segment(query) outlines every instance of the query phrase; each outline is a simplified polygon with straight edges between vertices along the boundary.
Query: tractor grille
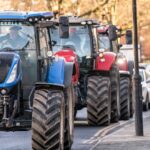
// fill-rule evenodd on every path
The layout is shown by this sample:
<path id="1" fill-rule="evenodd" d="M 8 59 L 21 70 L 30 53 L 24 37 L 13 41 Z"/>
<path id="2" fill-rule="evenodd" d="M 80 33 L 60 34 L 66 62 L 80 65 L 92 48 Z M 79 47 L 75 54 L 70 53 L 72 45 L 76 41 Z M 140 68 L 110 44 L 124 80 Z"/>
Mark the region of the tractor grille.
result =
<path id="1" fill-rule="evenodd" d="M 0 53 L 0 83 L 3 83 L 6 78 L 8 73 L 11 66 L 14 55 L 15 54 L 12 54 Z"/>

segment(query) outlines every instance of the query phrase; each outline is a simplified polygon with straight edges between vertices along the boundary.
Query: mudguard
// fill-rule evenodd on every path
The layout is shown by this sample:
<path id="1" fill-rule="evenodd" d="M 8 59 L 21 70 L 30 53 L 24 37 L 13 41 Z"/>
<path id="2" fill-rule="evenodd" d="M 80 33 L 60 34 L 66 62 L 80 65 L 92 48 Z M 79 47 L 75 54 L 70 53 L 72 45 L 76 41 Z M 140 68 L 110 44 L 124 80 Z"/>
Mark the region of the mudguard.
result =
<path id="1" fill-rule="evenodd" d="M 112 52 L 105 52 L 103 53 L 104 55 L 102 60 L 99 56 L 97 56 L 95 64 L 95 70 L 100 71 L 109 71 L 111 69 L 112 63 L 113 65 L 116 61 L 116 54 Z"/>
<path id="2" fill-rule="evenodd" d="M 131 77 L 131 75 L 129 71 L 125 71 L 119 70 L 120 77 Z"/>
<path id="3" fill-rule="evenodd" d="M 73 63 L 73 69 L 72 80 L 73 84 L 77 84 L 78 83 L 79 75 L 79 70 L 77 54 L 75 53 L 76 52 L 71 49 L 72 48 L 67 48 L 62 50 L 61 50 L 55 53 L 55 56 L 62 57 L 65 59 L 65 62 L 72 63 Z"/>
<path id="4" fill-rule="evenodd" d="M 118 64 L 119 70 L 124 71 L 128 71 L 128 66 L 127 62 L 122 63 L 124 64 Z"/>
<path id="5" fill-rule="evenodd" d="M 52 63 L 51 62 L 48 68 L 46 82 L 50 84 L 64 85 L 64 76 L 65 68 L 64 70 L 65 66 L 65 62 L 63 58 L 61 58 L 55 57 Z"/>
<path id="6" fill-rule="evenodd" d="M 128 71 L 128 63 L 126 59 L 123 59 L 119 64 L 119 60 L 117 63 L 118 66 L 120 71 Z"/>
<path id="7" fill-rule="evenodd" d="M 72 81 L 73 67 L 73 62 L 66 62 L 65 65 L 65 75 L 64 82 L 64 86 L 67 87 L 70 85 L 71 85 Z"/>
<path id="8" fill-rule="evenodd" d="M 47 83 L 56 85 L 61 86 L 67 87 L 71 84 L 72 80 L 73 68 L 73 62 L 64 62 L 66 61 L 62 58 L 56 57 L 53 61 L 51 65 L 49 66 L 47 78 Z"/>

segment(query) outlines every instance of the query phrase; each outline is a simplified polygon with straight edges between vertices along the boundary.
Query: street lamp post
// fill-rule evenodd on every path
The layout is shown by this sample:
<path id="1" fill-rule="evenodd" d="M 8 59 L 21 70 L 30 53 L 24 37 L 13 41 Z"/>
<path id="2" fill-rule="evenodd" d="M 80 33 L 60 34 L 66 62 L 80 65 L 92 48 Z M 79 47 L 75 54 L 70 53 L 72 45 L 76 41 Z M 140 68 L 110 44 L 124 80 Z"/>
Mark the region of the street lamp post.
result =
<path id="1" fill-rule="evenodd" d="M 134 38 L 133 42 L 134 40 L 134 63 L 135 69 L 134 67 L 135 72 L 134 70 L 133 83 L 133 88 L 135 104 L 135 126 L 136 136 L 143 136 L 143 126 L 142 109 L 142 102 L 141 85 L 141 79 L 139 73 L 138 55 L 138 33 L 137 29 L 138 31 L 137 24 L 137 5 L 136 0 L 132 0 L 133 12 L 133 26 Z"/>

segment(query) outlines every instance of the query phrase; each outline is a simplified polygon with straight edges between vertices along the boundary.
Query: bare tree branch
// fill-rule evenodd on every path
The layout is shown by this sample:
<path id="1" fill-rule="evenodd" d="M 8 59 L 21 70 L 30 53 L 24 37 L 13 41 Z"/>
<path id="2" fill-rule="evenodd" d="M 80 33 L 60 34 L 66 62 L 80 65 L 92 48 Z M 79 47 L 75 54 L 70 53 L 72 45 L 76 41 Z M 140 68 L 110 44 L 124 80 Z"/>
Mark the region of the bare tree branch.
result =
<path id="1" fill-rule="evenodd" d="M 98 0 L 98 4 L 101 6 L 103 6 L 107 4 L 108 4 L 109 0 L 104 0 L 100 1 Z"/>
<path id="2" fill-rule="evenodd" d="M 51 1 L 52 0 L 46 0 L 47 2 L 47 6 L 49 10 L 52 10 Z"/>
<path id="3" fill-rule="evenodd" d="M 100 2 L 98 6 L 97 6 L 92 10 L 90 10 L 80 15 L 79 17 L 81 17 L 89 15 L 92 13 L 93 13 L 99 10 L 99 8 L 105 6 L 107 3 L 108 5 L 109 0 L 102 0 L 104 1 Z"/>

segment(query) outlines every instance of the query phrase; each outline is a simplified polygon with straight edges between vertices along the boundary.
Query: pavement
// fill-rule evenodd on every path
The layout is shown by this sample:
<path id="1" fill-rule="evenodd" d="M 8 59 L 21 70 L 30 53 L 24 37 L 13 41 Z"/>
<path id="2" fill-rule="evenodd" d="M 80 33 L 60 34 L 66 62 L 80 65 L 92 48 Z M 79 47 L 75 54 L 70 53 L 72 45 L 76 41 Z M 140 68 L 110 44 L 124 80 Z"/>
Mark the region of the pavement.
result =
<path id="1" fill-rule="evenodd" d="M 143 121 L 144 132 L 144 136 L 136 136 L 135 131 L 135 122 L 133 121 L 126 125 L 124 127 L 117 130 L 109 134 L 97 137 L 97 142 L 89 149 L 92 150 L 150 150 L 150 118 L 148 115 Z"/>

